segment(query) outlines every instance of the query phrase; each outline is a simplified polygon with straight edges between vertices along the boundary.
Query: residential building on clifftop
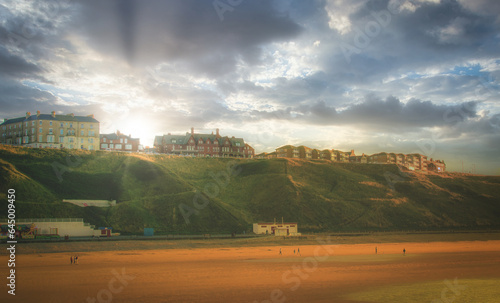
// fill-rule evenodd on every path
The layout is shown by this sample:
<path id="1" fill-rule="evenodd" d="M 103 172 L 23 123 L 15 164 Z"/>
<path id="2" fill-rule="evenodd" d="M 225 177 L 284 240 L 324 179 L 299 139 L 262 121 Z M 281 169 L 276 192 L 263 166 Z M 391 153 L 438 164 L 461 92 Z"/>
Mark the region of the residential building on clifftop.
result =
<path id="1" fill-rule="evenodd" d="M 24 117 L 5 119 L 0 125 L 0 143 L 4 144 L 17 145 L 29 147 L 48 148 L 62 148 L 75 149 L 94 150 L 99 149 L 99 121 L 94 118 L 94 115 L 82 116 L 75 116 L 74 114 L 60 115 L 56 115 L 55 110 L 49 114 L 42 114 L 38 110 L 35 116 L 28 111 Z"/>
<path id="2" fill-rule="evenodd" d="M 184 155 L 202 157 L 229 157 L 252 158 L 254 157 L 254 148 L 253 148 L 245 142 L 243 138 L 238 138 L 225 136 L 221 136 L 217 128 L 215 134 L 203 134 L 195 133 L 193 128 L 191 128 L 191 132 L 188 132 L 184 135 L 174 135 L 170 133 L 162 136 L 155 136 L 154 145 L 159 153 L 163 153 L 177 155 Z"/>

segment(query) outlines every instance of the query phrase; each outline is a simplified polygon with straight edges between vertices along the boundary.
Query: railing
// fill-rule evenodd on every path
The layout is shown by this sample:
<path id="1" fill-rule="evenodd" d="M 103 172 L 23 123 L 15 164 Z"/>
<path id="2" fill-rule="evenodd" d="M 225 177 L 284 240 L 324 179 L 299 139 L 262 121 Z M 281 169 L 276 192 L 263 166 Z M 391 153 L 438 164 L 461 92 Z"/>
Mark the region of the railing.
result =
<path id="1" fill-rule="evenodd" d="M 17 219 L 16 222 L 18 223 L 22 223 L 41 222 L 83 222 L 83 218 L 29 218 L 25 219 Z"/>

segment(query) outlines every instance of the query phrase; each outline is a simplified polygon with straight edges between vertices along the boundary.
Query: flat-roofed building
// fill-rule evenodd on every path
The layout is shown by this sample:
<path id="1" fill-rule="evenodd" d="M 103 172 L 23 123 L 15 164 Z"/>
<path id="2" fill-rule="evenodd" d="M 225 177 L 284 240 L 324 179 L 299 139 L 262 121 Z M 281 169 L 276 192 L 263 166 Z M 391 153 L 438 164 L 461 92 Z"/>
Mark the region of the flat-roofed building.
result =
<path id="1" fill-rule="evenodd" d="M 298 235 L 298 224 L 295 222 L 290 223 L 284 222 L 280 223 L 274 222 L 262 222 L 258 223 L 253 223 L 253 232 L 256 234 L 262 234 L 288 236 Z"/>

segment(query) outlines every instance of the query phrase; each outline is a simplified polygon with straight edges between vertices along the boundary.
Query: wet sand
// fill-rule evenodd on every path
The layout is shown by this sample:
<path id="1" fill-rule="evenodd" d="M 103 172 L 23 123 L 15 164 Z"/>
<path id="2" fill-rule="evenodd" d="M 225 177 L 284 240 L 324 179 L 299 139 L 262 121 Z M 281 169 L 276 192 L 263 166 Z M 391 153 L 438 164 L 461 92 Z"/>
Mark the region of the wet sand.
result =
<path id="1" fill-rule="evenodd" d="M 1 302 L 224 302 L 360 302 L 348 300 L 346 295 L 373 288 L 441 280 L 468 279 L 500 279 L 500 240 L 489 241 L 476 241 L 413 243 L 353 244 L 329 245 L 327 241 L 320 245 L 290 246 L 232 247 L 182 249 L 128 250 L 70 253 L 19 254 L 16 259 L 16 297 L 9 296 L 4 282 L 0 296 Z M 0 272 L 5 276 L 8 271 L 6 255 L 1 255 Z M 69 264 L 72 255 L 79 255 L 79 265 Z M 301 255 L 296 254 L 299 247 Z M 282 255 L 278 254 L 281 247 Z"/>

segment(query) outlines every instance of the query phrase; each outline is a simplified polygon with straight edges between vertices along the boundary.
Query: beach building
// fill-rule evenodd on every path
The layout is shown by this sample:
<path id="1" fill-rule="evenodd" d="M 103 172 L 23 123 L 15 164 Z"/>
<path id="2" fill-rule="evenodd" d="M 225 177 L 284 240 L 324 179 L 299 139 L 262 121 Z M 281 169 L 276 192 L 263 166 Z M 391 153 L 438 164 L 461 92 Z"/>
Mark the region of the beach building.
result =
<path id="1" fill-rule="evenodd" d="M 295 222 L 286 223 L 288 222 L 277 223 L 276 221 L 274 222 L 262 222 L 253 224 L 253 232 L 256 234 L 265 234 L 279 236 L 292 236 L 299 235 L 298 230 L 298 224 Z"/>

